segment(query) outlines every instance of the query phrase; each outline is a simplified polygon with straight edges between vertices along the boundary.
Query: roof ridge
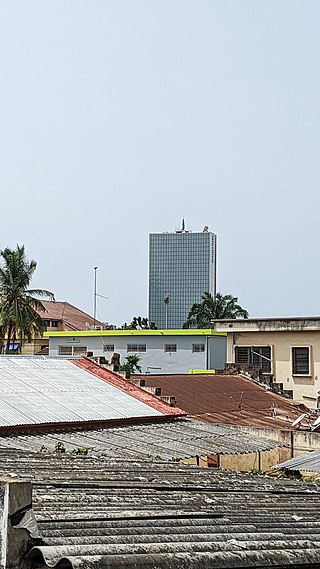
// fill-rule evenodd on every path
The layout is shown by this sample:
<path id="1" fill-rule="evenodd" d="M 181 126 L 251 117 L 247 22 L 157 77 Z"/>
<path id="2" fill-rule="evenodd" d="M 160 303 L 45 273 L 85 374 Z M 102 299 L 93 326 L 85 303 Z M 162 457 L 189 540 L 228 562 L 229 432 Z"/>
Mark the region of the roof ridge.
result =
<path id="1" fill-rule="evenodd" d="M 103 367 L 97 363 L 85 357 L 77 360 L 69 360 L 74 364 L 101 379 L 102 380 L 107 382 L 133 397 L 167 416 L 170 415 L 180 417 L 188 414 L 180 408 L 171 406 L 154 395 L 137 386 L 130 383 L 116 373 Z"/>

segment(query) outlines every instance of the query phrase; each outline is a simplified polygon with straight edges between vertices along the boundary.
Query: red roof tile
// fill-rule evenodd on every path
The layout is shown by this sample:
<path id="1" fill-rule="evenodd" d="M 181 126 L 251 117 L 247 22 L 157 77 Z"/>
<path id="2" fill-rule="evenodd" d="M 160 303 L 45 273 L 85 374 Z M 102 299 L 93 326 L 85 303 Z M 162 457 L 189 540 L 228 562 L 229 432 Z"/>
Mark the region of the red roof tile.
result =
<path id="1" fill-rule="evenodd" d="M 273 428 L 291 429 L 292 421 L 302 414 L 305 407 L 271 392 L 243 377 L 234 375 L 191 375 L 162 375 L 142 376 L 146 381 L 146 386 L 155 387 L 161 387 L 163 395 L 175 396 L 178 406 L 192 416 L 212 423 Z M 273 418 L 273 409 L 275 409 L 275 415 Z"/>
<path id="2" fill-rule="evenodd" d="M 45 312 L 39 312 L 40 316 L 45 320 L 56 320 L 61 321 L 75 330 L 85 330 L 94 325 L 94 319 L 88 314 L 67 302 L 53 301 L 45 301 L 41 300 L 46 310 Z M 98 327 L 103 324 L 96 319 L 95 323 Z"/>

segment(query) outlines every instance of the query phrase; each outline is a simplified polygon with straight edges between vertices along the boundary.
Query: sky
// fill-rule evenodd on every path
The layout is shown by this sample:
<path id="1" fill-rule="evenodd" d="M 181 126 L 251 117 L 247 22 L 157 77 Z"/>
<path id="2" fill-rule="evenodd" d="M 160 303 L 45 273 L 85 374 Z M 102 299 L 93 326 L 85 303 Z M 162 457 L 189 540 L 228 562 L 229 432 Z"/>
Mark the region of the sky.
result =
<path id="1" fill-rule="evenodd" d="M 57 300 L 69 302 L 92 314 L 93 306 L 94 269 L 97 265 L 97 292 L 106 298 L 98 297 L 97 317 L 101 320 L 117 324 L 130 321 L 134 315 L 148 316 L 148 233 L 176 230 L 185 217 L 187 229 L 200 232 L 206 224 L 218 237 L 218 289 L 224 294 L 233 293 L 253 317 L 319 315 L 320 266 L 317 252 L 320 240 L 320 73 L 320 4 L 319 0 L 81 0 L 1 0 L 0 5 L 0 162 L 1 206 L 0 249 L 25 244 L 27 256 L 39 262 L 32 286 L 53 291 Z"/>

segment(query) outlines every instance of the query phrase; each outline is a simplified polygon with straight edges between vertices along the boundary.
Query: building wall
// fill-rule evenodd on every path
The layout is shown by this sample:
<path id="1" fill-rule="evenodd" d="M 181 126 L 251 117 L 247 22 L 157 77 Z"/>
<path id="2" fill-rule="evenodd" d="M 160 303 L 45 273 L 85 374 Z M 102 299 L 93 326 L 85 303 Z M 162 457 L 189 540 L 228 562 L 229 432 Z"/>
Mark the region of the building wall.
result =
<path id="1" fill-rule="evenodd" d="M 259 471 L 266 472 L 272 471 L 272 467 L 293 457 L 291 448 L 282 448 L 280 447 L 269 450 L 238 454 L 226 454 L 187 458 L 182 460 L 180 462 L 206 467 L 217 468 L 221 468 L 239 472 Z"/>
<path id="2" fill-rule="evenodd" d="M 204 292 L 215 294 L 216 284 L 216 235 L 210 232 L 193 233 L 189 232 L 165 233 L 150 234 L 149 239 L 149 322 L 154 322 L 159 329 L 180 329 L 184 323 L 193 304 L 201 301 L 201 297 Z M 163 300 L 166 293 L 171 301 L 166 305 Z M 167 311 L 167 323 L 166 320 L 166 309 Z"/>
<path id="3" fill-rule="evenodd" d="M 143 373 L 157 374 L 162 373 L 170 374 L 181 373 L 187 373 L 191 370 L 197 370 L 216 369 L 224 367 L 225 361 L 225 351 L 226 337 L 222 336 L 192 335 L 181 336 L 173 335 L 130 335 L 130 333 L 126 335 L 78 335 L 76 333 L 72 336 L 50 336 L 49 343 L 49 352 L 51 356 L 60 356 L 59 347 L 68 347 L 76 351 L 83 347 L 85 352 L 92 351 L 94 356 L 103 355 L 110 360 L 114 352 L 120 353 L 121 364 L 125 363 L 126 356 L 137 353 L 141 357 L 140 364 Z M 146 345 L 146 352 L 140 352 L 136 350 L 128 352 L 128 344 Z M 165 352 L 165 345 L 177 345 L 177 352 Z M 204 352 L 193 352 L 193 345 L 204 345 Z M 210 343 L 209 351 L 210 355 L 208 359 L 208 339 Z M 208 361 L 214 368 L 207 368 Z"/>
<path id="4" fill-rule="evenodd" d="M 306 453 L 309 452 L 320 449 L 320 433 L 302 430 L 287 430 L 241 426 L 236 426 L 235 428 L 243 432 L 251 434 L 249 435 L 257 436 L 273 440 L 274 441 L 278 441 L 282 444 L 286 444 L 288 448 L 280 448 L 280 459 L 273 464 L 277 464 L 283 462 L 293 457 L 297 457 Z"/>
<path id="5" fill-rule="evenodd" d="M 235 333 L 228 333 L 227 342 L 227 363 L 235 362 L 234 358 L 235 346 L 272 346 L 272 372 L 277 383 L 282 383 L 284 390 L 293 390 L 293 398 L 297 401 L 301 402 L 311 408 L 316 408 L 318 404 L 318 400 L 320 393 L 320 330 L 308 330 L 258 331 L 243 331 Z M 292 347 L 310 347 L 310 373 L 304 376 L 294 375 L 292 368 Z"/>

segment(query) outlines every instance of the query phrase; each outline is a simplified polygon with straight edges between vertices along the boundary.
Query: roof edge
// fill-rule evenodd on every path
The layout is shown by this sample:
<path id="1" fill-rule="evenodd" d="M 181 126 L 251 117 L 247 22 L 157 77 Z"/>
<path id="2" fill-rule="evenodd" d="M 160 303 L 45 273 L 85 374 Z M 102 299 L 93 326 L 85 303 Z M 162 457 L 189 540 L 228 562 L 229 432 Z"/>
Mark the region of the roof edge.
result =
<path id="1" fill-rule="evenodd" d="M 102 367 L 88 358 L 83 358 L 76 360 L 69 360 L 75 365 L 117 388 L 164 415 L 161 416 L 178 417 L 182 417 L 187 415 L 187 413 L 179 408 L 170 406 L 169 404 L 163 401 L 151 393 L 146 391 L 141 388 L 130 383 L 114 372 L 113 372 Z"/>
<path id="2" fill-rule="evenodd" d="M 226 336 L 226 332 L 222 332 L 211 329 L 188 329 L 144 330 L 139 330 L 130 329 L 126 330 L 86 330 L 71 332 L 73 331 L 58 331 L 54 332 L 48 331 L 44 332 L 44 337 L 64 337 L 77 336 L 81 337 L 94 336 L 98 337 L 105 336 Z"/>
<path id="3" fill-rule="evenodd" d="M 0 427 L 0 435 L 7 435 L 11 433 L 24 432 L 38 432 L 42 430 L 45 431 L 71 430 L 73 429 L 82 430 L 104 426 L 123 426 L 133 424 L 155 423 L 173 420 L 176 418 L 170 415 L 156 415 L 154 416 L 148 416 L 111 419 L 102 419 L 87 421 L 73 421 L 45 423 L 13 425 Z"/>

